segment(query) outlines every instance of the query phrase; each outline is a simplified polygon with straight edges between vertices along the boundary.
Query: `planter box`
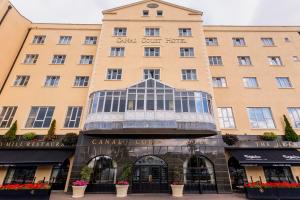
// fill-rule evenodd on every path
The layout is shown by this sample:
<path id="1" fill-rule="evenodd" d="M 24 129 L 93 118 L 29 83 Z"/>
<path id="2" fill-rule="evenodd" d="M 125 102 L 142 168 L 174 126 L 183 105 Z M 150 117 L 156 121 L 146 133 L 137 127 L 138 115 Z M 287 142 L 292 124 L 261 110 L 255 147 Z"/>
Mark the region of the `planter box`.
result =
<path id="1" fill-rule="evenodd" d="M 247 199 L 260 200 L 266 200 L 270 199 L 275 200 L 273 199 L 288 200 L 299 200 L 300 196 L 300 188 L 268 188 L 260 191 L 258 188 L 246 188 L 245 190 Z"/>
<path id="2" fill-rule="evenodd" d="M 49 200 L 51 192 L 51 190 L 49 189 L 41 189 L 39 190 L 0 190 L 0 200 Z"/>

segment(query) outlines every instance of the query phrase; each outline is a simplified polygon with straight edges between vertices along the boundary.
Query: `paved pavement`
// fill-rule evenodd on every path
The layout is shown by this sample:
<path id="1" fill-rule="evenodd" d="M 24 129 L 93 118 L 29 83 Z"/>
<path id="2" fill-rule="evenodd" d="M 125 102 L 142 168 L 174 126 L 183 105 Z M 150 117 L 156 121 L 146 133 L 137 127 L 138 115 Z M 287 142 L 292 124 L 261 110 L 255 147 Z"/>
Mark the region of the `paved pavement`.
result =
<path id="1" fill-rule="evenodd" d="M 245 200 L 245 198 L 244 194 L 211 194 L 191 195 L 184 195 L 184 197 L 180 198 L 171 197 L 170 195 L 166 194 L 132 194 L 125 198 L 116 198 L 116 196 L 111 194 L 88 194 L 83 198 L 78 199 L 81 200 L 121 200 L 119 199 L 126 200 L 170 200 L 174 199 L 181 200 Z M 70 194 L 67 194 L 59 192 L 52 192 L 50 200 L 71 200 L 72 198 Z"/>

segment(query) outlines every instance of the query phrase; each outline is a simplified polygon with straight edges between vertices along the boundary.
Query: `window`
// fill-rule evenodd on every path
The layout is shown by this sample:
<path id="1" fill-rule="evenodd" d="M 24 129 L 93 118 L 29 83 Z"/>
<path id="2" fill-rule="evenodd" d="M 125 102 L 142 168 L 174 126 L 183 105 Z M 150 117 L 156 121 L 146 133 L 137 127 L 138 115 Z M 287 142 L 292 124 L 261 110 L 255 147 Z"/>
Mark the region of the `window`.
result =
<path id="1" fill-rule="evenodd" d="M 218 109 L 218 115 L 220 126 L 220 128 L 224 128 L 222 129 L 229 128 L 235 128 L 235 123 L 233 114 L 232 109 L 231 107 L 221 107 L 219 108 Z"/>
<path id="2" fill-rule="evenodd" d="M 192 36 L 192 32 L 191 28 L 179 28 L 179 36 L 184 37 L 188 37 Z"/>
<path id="3" fill-rule="evenodd" d="M 32 43 L 35 44 L 44 44 L 46 37 L 47 36 L 41 35 L 36 35 L 36 37 L 35 35 Z"/>
<path id="4" fill-rule="evenodd" d="M 89 45 L 93 45 L 97 44 L 97 37 L 95 36 L 87 36 L 86 35 L 84 44 Z"/>
<path id="5" fill-rule="evenodd" d="M 212 66 L 218 66 L 223 65 L 222 58 L 221 56 L 209 56 L 209 64 Z"/>
<path id="6" fill-rule="evenodd" d="M 111 50 L 110 56 L 115 57 L 123 57 L 124 56 L 125 48 L 123 47 L 112 47 Z"/>
<path id="7" fill-rule="evenodd" d="M 251 107 L 253 108 L 247 108 L 249 118 L 251 125 L 252 128 L 257 129 L 275 129 L 275 126 L 270 108 L 258 108 Z"/>
<path id="8" fill-rule="evenodd" d="M 60 35 L 59 44 L 63 45 L 67 45 L 70 44 L 72 37 L 73 36 L 61 36 Z"/>
<path id="9" fill-rule="evenodd" d="M 39 56 L 38 54 L 26 54 L 25 61 L 24 59 L 24 64 L 36 64 L 37 60 Z"/>
<path id="10" fill-rule="evenodd" d="M 266 166 L 267 167 L 263 167 L 265 176 L 267 182 L 294 182 L 293 174 L 292 173 L 290 167 L 286 167 L 282 166 L 278 167 Z"/>
<path id="11" fill-rule="evenodd" d="M 180 48 L 180 56 L 183 57 L 194 57 L 194 48 Z"/>
<path id="12" fill-rule="evenodd" d="M 160 34 L 160 29 L 158 28 L 145 28 L 145 36 L 149 36 L 158 37 Z"/>
<path id="13" fill-rule="evenodd" d="M 160 48 L 158 47 L 145 47 L 144 52 L 144 56 L 147 57 L 159 57 L 160 55 Z"/>
<path id="14" fill-rule="evenodd" d="M 60 76 L 47 76 L 46 79 L 44 86 L 47 87 L 57 87 L 60 79 Z"/>
<path id="15" fill-rule="evenodd" d="M 258 88 L 258 84 L 257 79 L 256 77 L 244 77 L 243 79 L 244 87 L 249 88 Z"/>
<path id="16" fill-rule="evenodd" d="M 270 56 L 268 57 L 269 63 L 271 66 L 282 66 L 282 62 L 280 57 L 278 56 Z"/>
<path id="17" fill-rule="evenodd" d="M 86 87 L 88 86 L 89 78 L 88 76 L 76 76 L 75 78 L 74 87 Z"/>
<path id="18" fill-rule="evenodd" d="M 275 45 L 273 39 L 271 38 L 261 38 L 261 40 L 264 46 L 274 46 Z"/>
<path id="19" fill-rule="evenodd" d="M 233 38 L 233 45 L 236 46 L 246 46 L 245 39 L 243 38 Z"/>
<path id="20" fill-rule="evenodd" d="M 157 10 L 157 16 L 163 16 L 163 11 L 161 10 Z"/>
<path id="21" fill-rule="evenodd" d="M 31 109 L 28 119 L 26 123 L 26 128 L 47 128 L 50 126 L 51 122 L 55 107 L 42 107 L 32 106 Z"/>
<path id="22" fill-rule="evenodd" d="M 159 80 L 160 78 L 160 70 L 158 69 L 145 69 L 144 72 L 144 78 L 145 80 L 148 79 L 152 78 L 153 79 Z"/>
<path id="23" fill-rule="evenodd" d="M 300 128 L 300 108 L 288 108 L 289 115 L 292 121 L 292 124 L 294 128 Z"/>
<path id="24" fill-rule="evenodd" d="M 252 64 L 251 60 L 249 56 L 238 56 L 238 59 L 239 65 L 243 66 L 247 66 L 252 65 Z"/>
<path id="25" fill-rule="evenodd" d="M 99 91 L 92 94 L 89 100 L 89 113 L 110 112 L 125 112 L 125 110 L 134 111 L 156 110 L 165 111 L 182 112 L 205 113 L 212 113 L 211 97 L 209 94 L 198 91 L 177 90 L 161 83 L 160 81 L 149 79 L 130 87 L 125 90 L 117 91 L 119 90 L 107 91 Z"/>
<path id="26" fill-rule="evenodd" d="M 122 69 L 108 69 L 107 74 L 107 80 L 121 80 L 122 76 Z"/>
<path id="27" fill-rule="evenodd" d="M 80 64 L 92 64 L 93 62 L 93 60 L 94 56 L 92 55 L 81 55 Z"/>
<path id="28" fill-rule="evenodd" d="M 5 106 L 1 108 L 0 109 L 0 128 L 8 128 L 10 127 L 12 122 L 17 109 L 17 107 L 15 106 Z"/>
<path id="29" fill-rule="evenodd" d="M 149 16 L 149 10 L 143 10 L 143 11 L 142 15 L 145 16 Z"/>
<path id="30" fill-rule="evenodd" d="M 35 166 L 10 166 L 7 171 L 5 179 L 3 184 L 28 184 L 33 182 L 35 178 L 35 175 L 37 167 Z"/>
<path id="31" fill-rule="evenodd" d="M 206 45 L 209 46 L 218 46 L 218 39 L 216 38 L 205 38 L 206 42 Z"/>
<path id="32" fill-rule="evenodd" d="M 227 87 L 226 78 L 224 77 L 213 77 L 212 79 L 213 83 L 213 87 L 218 88 Z"/>
<path id="33" fill-rule="evenodd" d="M 182 80 L 197 80 L 196 69 L 185 69 L 183 70 L 182 71 Z"/>
<path id="34" fill-rule="evenodd" d="M 80 123 L 80 120 L 82 112 L 82 107 L 68 107 L 68 109 L 64 125 L 64 128 L 78 128 Z"/>
<path id="35" fill-rule="evenodd" d="M 94 169 L 93 173 L 91 175 L 91 184 L 100 185 L 102 184 L 107 185 L 111 185 L 116 184 L 117 176 L 117 162 L 113 161 L 112 158 L 111 158 L 107 156 L 98 156 L 89 161 L 88 166 L 89 168 Z"/>
<path id="36" fill-rule="evenodd" d="M 291 42 L 289 38 L 287 36 L 286 38 L 285 36 L 284 41 L 288 43 Z"/>
<path id="37" fill-rule="evenodd" d="M 20 86 L 24 87 L 27 86 L 28 82 L 30 78 L 30 76 L 24 75 L 19 75 L 21 76 L 17 76 L 15 80 L 13 85 L 16 86 Z"/>
<path id="38" fill-rule="evenodd" d="M 64 64 L 65 63 L 66 55 L 54 55 L 52 60 L 52 64 Z"/>
<path id="39" fill-rule="evenodd" d="M 121 28 L 123 27 L 119 28 L 121 27 L 117 27 L 113 29 L 115 30 L 114 31 L 113 35 L 116 36 L 126 36 L 127 34 L 127 28 Z"/>
<path id="40" fill-rule="evenodd" d="M 297 56 L 293 56 L 293 61 L 296 62 L 300 62 L 300 58 Z"/>
<path id="41" fill-rule="evenodd" d="M 287 77 L 276 77 L 277 84 L 279 88 L 292 88 L 292 85 L 289 78 Z"/>

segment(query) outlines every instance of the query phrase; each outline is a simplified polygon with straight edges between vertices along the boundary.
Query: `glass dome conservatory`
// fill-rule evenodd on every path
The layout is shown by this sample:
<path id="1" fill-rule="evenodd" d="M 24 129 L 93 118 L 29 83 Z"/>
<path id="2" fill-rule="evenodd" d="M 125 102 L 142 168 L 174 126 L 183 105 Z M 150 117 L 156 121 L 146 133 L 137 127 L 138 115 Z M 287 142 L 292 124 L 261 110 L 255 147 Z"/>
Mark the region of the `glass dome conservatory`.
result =
<path id="1" fill-rule="evenodd" d="M 194 91 L 178 90 L 168 86 L 154 79 L 148 79 L 128 88 L 124 90 L 108 90 L 98 91 L 91 94 L 89 100 L 89 112 L 85 126 L 85 130 L 98 129 L 115 129 L 138 128 L 163 128 L 199 130 L 206 129 L 215 130 L 211 99 L 211 95 L 207 93 L 199 91 Z"/>

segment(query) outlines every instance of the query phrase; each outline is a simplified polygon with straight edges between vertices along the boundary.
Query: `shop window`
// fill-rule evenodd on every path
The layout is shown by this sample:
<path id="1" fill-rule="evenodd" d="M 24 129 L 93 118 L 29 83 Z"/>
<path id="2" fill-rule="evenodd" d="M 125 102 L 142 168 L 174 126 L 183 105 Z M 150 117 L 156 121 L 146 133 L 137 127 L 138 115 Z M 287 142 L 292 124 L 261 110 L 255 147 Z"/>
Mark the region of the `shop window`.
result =
<path id="1" fill-rule="evenodd" d="M 4 180 L 4 184 L 18 184 L 31 183 L 35 181 L 35 174 L 37 167 L 35 166 L 12 166 L 8 168 L 6 176 Z"/>
<path id="2" fill-rule="evenodd" d="M 294 180 L 290 167 L 264 167 L 264 171 L 265 177 L 267 182 L 294 182 Z"/>
<path id="3" fill-rule="evenodd" d="M 247 178 L 245 168 L 239 164 L 239 162 L 233 157 L 228 160 L 228 165 L 230 174 L 231 182 L 233 190 L 239 190 L 240 185 L 241 186 L 244 186 L 245 183 L 247 183 Z"/>
<path id="4" fill-rule="evenodd" d="M 88 164 L 89 167 L 93 169 L 93 172 L 91 176 L 91 183 L 94 184 L 115 184 L 116 182 L 116 178 L 117 166 L 115 162 L 110 157 L 106 156 L 100 156 L 93 158 Z"/>

